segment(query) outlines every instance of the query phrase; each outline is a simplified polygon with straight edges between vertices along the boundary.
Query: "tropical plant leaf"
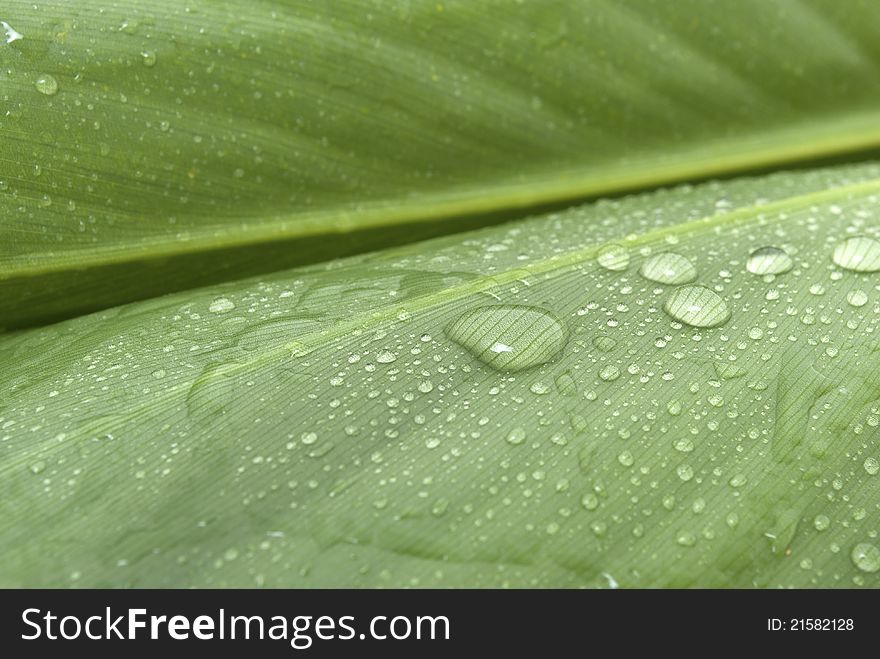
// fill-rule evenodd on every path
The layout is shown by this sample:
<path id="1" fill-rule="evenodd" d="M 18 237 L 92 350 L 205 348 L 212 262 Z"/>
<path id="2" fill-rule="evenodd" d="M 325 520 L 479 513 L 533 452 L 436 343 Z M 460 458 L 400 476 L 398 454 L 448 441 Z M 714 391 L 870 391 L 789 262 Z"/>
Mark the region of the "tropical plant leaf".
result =
<path id="1" fill-rule="evenodd" d="M 684 187 L 611 201 L 351 259 L 133 304 L 0 339 L 0 547 L 0 584 L 7 586 L 880 586 L 878 307 L 880 166 L 871 164 Z"/>
<path id="2" fill-rule="evenodd" d="M 160 293 L 376 247 L 406 234 L 381 227 L 434 222 L 430 233 L 460 229 L 458 218 L 865 148 L 880 144 L 880 5 L 832 0 L 721 3 L 566 0 L 534 2 L 306 2 L 271 0 L 121 0 L 110 5 L 96 0 L 6 1 L 2 7 L 0 161 L 0 327 L 23 326 Z M 301 240 L 366 229 L 372 232 L 355 240 Z"/>

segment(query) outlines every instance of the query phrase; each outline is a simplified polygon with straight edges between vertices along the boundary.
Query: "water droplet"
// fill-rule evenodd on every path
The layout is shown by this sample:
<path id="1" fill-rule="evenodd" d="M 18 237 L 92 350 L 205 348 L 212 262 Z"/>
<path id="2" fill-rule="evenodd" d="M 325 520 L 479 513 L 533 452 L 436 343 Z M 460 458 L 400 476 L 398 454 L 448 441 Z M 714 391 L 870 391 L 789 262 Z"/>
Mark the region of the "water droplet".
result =
<path id="1" fill-rule="evenodd" d="M 880 270 L 880 242 L 866 236 L 857 236 L 846 239 L 836 246 L 832 255 L 833 262 L 840 267 L 857 272 L 875 272 Z"/>
<path id="2" fill-rule="evenodd" d="M 599 502 L 598 497 L 593 493 L 587 493 L 582 496 L 581 500 L 581 504 L 583 508 L 589 511 L 592 511 L 598 508 Z"/>
<path id="3" fill-rule="evenodd" d="M 672 291 L 664 303 L 664 310 L 674 319 L 695 327 L 714 327 L 724 324 L 730 317 L 730 311 L 725 301 L 718 295 L 706 287 L 696 285 L 692 286 L 683 286 Z"/>
<path id="4" fill-rule="evenodd" d="M 148 67 L 152 67 L 156 64 L 157 56 L 155 52 L 150 50 L 146 50 L 141 52 L 142 63 Z"/>
<path id="5" fill-rule="evenodd" d="M 744 486 L 747 482 L 747 477 L 743 474 L 735 474 L 735 475 L 729 479 L 728 483 L 732 487 L 738 488 Z"/>
<path id="6" fill-rule="evenodd" d="M 690 283 L 696 279 L 697 271 L 693 264 L 686 258 L 676 253 L 667 252 L 651 256 L 643 262 L 639 271 L 642 276 L 651 281 L 663 284 L 677 285 Z"/>
<path id="7" fill-rule="evenodd" d="M 610 337 L 605 336 L 601 335 L 596 335 L 593 340 L 593 344 L 595 347 L 603 352 L 610 352 L 615 348 L 617 344 L 616 340 Z"/>
<path id="8" fill-rule="evenodd" d="M 234 309 L 235 309 L 235 304 L 227 298 L 223 297 L 217 297 L 209 304 L 208 310 L 213 313 L 226 313 Z"/>
<path id="9" fill-rule="evenodd" d="M 676 541 L 680 546 L 691 547 L 695 545 L 697 541 L 696 536 L 691 532 L 685 531 L 678 534 L 676 538 Z"/>
<path id="10" fill-rule="evenodd" d="M 5 34 L 5 42 L 8 44 L 23 38 L 23 35 L 17 31 L 5 21 L 0 21 L 0 25 L 3 29 Z"/>
<path id="11" fill-rule="evenodd" d="M 865 305 L 868 300 L 868 294 L 859 288 L 848 293 L 846 297 L 848 303 L 854 307 L 860 307 Z"/>
<path id="12" fill-rule="evenodd" d="M 560 394 L 567 396 L 571 396 L 577 394 L 577 383 L 570 373 L 566 371 L 558 375 L 555 379 L 555 385 Z"/>
<path id="13" fill-rule="evenodd" d="M 420 392 L 425 393 L 430 393 L 433 389 L 433 383 L 429 380 L 422 380 L 417 387 Z"/>
<path id="14" fill-rule="evenodd" d="M 765 246 L 755 250 L 750 254 L 746 263 L 746 268 L 750 273 L 758 275 L 781 274 L 790 271 L 793 266 L 793 262 L 790 256 L 781 248 L 769 246 Z"/>
<path id="15" fill-rule="evenodd" d="M 522 444 L 525 440 L 526 434 L 525 430 L 521 427 L 516 427 L 509 432 L 507 436 L 507 442 L 511 444 L 516 445 Z"/>
<path id="16" fill-rule="evenodd" d="M 694 450 L 695 446 L 693 440 L 689 438 L 685 437 L 686 438 L 680 438 L 673 441 L 673 448 L 678 451 L 686 453 Z"/>
<path id="17" fill-rule="evenodd" d="M 617 457 L 618 462 L 623 466 L 632 466 L 634 462 L 634 457 L 630 451 L 622 451 Z"/>
<path id="18" fill-rule="evenodd" d="M 551 386 L 545 382 L 538 381 L 533 383 L 530 387 L 531 392 L 537 395 L 543 395 L 549 393 Z"/>
<path id="19" fill-rule="evenodd" d="M 444 515 L 448 509 L 449 503 L 448 499 L 442 498 L 438 498 L 434 503 L 431 509 L 432 515 L 439 517 Z"/>
<path id="20" fill-rule="evenodd" d="M 630 259 L 628 251 L 626 248 L 620 245 L 613 244 L 602 247 L 597 254 L 597 261 L 600 266 L 608 270 L 615 271 L 623 271 L 628 267 Z"/>
<path id="21" fill-rule="evenodd" d="M 725 362 L 717 361 L 712 364 L 718 377 L 723 380 L 735 379 L 743 376 L 748 372 L 745 368 L 734 362 Z"/>
<path id="22" fill-rule="evenodd" d="M 876 475 L 880 470 L 880 463 L 875 457 L 869 457 L 864 460 L 863 466 L 866 472 L 870 475 Z"/>
<path id="23" fill-rule="evenodd" d="M 676 472 L 679 478 L 683 481 L 689 481 L 693 478 L 694 474 L 692 467 L 686 464 L 677 467 Z"/>
<path id="24" fill-rule="evenodd" d="M 617 379 L 620 375 L 620 371 L 618 367 L 612 364 L 608 364 L 603 367 L 599 372 L 599 376 L 602 380 L 607 381 L 613 381 Z"/>
<path id="25" fill-rule="evenodd" d="M 852 548 L 851 557 L 853 563 L 859 570 L 870 573 L 877 572 L 880 568 L 880 549 L 876 546 L 870 543 L 859 543 Z"/>
<path id="26" fill-rule="evenodd" d="M 35 81 L 35 88 L 41 93 L 45 95 L 54 95 L 58 90 L 58 84 L 55 78 L 48 74 L 40 74 Z"/>
<path id="27" fill-rule="evenodd" d="M 38 461 L 30 464 L 30 471 L 34 474 L 39 474 L 43 472 L 46 467 L 46 463 L 43 461 Z"/>
<path id="28" fill-rule="evenodd" d="M 376 357 L 376 362 L 385 364 L 394 362 L 397 358 L 397 355 L 390 351 L 386 350 L 379 353 Z"/>
<path id="29" fill-rule="evenodd" d="M 814 528 L 819 531 L 824 531 L 828 529 L 830 525 L 830 519 L 826 515 L 820 514 L 813 519 Z"/>
<path id="30" fill-rule="evenodd" d="M 561 321 L 549 311 L 534 307 L 511 305 L 499 305 L 479 308 L 464 314 L 445 330 L 448 337 L 466 349 L 477 358 L 488 365 L 499 370 L 518 371 L 549 362 L 561 352 L 567 340 L 567 331 Z"/>

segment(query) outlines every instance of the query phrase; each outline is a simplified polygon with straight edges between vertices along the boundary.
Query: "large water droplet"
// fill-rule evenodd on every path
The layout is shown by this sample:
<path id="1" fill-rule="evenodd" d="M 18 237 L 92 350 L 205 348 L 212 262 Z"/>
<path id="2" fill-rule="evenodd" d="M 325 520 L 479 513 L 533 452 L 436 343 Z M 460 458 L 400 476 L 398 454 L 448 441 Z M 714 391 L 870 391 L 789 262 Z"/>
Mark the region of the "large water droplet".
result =
<path id="1" fill-rule="evenodd" d="M 696 279 L 697 273 L 695 266 L 686 258 L 678 254 L 670 252 L 666 252 L 651 256 L 643 262 L 639 271 L 642 276 L 651 281 L 659 283 L 676 285 L 690 283 Z"/>
<path id="2" fill-rule="evenodd" d="M 613 244 L 602 247 L 597 254 L 597 261 L 600 266 L 608 270 L 615 271 L 623 271 L 628 267 L 630 258 L 627 249 L 620 245 Z"/>
<path id="3" fill-rule="evenodd" d="M 793 266 L 793 262 L 790 256 L 781 248 L 770 246 L 766 246 L 754 250 L 750 255 L 746 263 L 746 267 L 749 272 L 756 275 L 781 274 L 790 271 Z"/>
<path id="4" fill-rule="evenodd" d="M 567 341 L 567 331 L 562 322 L 552 313 L 541 308 L 513 305 L 499 305 L 479 308 L 466 313 L 445 329 L 447 336 L 486 364 L 500 370 L 517 371 L 546 363 L 556 357 Z"/>
<path id="5" fill-rule="evenodd" d="M 856 289 L 847 293 L 846 299 L 849 304 L 854 307 L 860 307 L 865 305 L 868 300 L 868 294 L 864 291 L 860 289 Z"/>
<path id="6" fill-rule="evenodd" d="M 851 557 L 853 563 L 859 570 L 870 573 L 880 571 L 880 549 L 876 546 L 870 543 L 859 543 L 852 548 Z"/>
<path id="7" fill-rule="evenodd" d="M 718 294 L 703 286 L 694 285 L 680 287 L 671 292 L 664 304 L 664 309 L 672 318 L 692 326 L 709 328 L 724 324 L 730 317 L 730 311 L 726 302 Z"/>
<path id="8" fill-rule="evenodd" d="M 58 90 L 58 84 L 55 78 L 48 74 L 40 74 L 34 82 L 36 90 L 45 95 L 54 95 Z"/>
<path id="9" fill-rule="evenodd" d="M 507 442 L 514 445 L 518 445 L 524 442 L 526 438 L 526 433 L 524 429 L 520 427 L 516 427 L 509 432 L 507 436 Z"/>
<path id="10" fill-rule="evenodd" d="M 864 236 L 857 236 L 846 239 L 836 246 L 832 255 L 833 262 L 840 267 L 857 272 L 871 272 L 880 271 L 880 241 Z"/>

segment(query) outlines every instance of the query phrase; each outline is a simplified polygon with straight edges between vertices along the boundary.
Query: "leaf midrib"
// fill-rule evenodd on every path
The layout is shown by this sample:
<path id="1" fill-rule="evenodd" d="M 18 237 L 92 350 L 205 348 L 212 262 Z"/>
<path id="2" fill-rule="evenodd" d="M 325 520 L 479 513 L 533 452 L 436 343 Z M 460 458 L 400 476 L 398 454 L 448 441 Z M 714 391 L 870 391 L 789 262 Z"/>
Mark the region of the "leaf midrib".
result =
<path id="1" fill-rule="evenodd" d="M 514 180 L 493 185 L 491 195 L 478 188 L 459 188 L 450 193 L 427 195 L 414 205 L 403 203 L 391 208 L 381 201 L 364 204 L 358 208 L 340 208 L 300 215 L 270 216 L 246 231 L 239 222 L 231 228 L 212 225 L 180 229 L 191 236 L 185 240 L 163 236 L 155 240 L 141 240 L 129 246 L 89 247 L 79 246 L 71 253 L 55 251 L 0 257 L 0 281 L 62 272 L 78 269 L 257 245 L 274 241 L 440 220 L 491 213 L 522 210 L 537 206 L 583 199 L 598 195 L 645 189 L 676 182 L 746 171 L 752 169 L 856 152 L 880 146 L 880 111 L 854 112 L 834 123 L 836 129 L 830 133 L 822 122 L 811 128 L 805 124 L 746 137 L 727 138 L 700 145 L 697 149 L 681 149 L 675 157 L 679 162 L 671 164 L 669 155 L 640 159 L 640 164 L 634 166 L 625 162 L 533 176 L 530 184 Z M 804 142 L 797 139 L 805 134 L 821 135 L 823 128 L 826 135 Z M 727 155 L 719 157 L 718 152 L 727 149 Z"/>

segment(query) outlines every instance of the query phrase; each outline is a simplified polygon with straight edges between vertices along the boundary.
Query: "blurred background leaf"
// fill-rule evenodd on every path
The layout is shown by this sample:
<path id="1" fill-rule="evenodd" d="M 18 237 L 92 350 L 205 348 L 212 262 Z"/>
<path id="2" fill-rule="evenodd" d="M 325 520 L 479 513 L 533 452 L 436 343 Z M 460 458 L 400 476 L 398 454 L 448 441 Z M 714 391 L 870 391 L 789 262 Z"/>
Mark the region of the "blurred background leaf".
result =
<path id="1" fill-rule="evenodd" d="M 510 2 L 209 0 L 134 2 L 9 0 L 2 6 L 0 44 L 0 142 L 0 328 L 36 324 L 156 294 L 395 244 L 515 216 L 527 207 L 877 147 L 880 137 L 880 6 L 872 2 L 802 1 L 674 2 L 570 0 Z"/>

